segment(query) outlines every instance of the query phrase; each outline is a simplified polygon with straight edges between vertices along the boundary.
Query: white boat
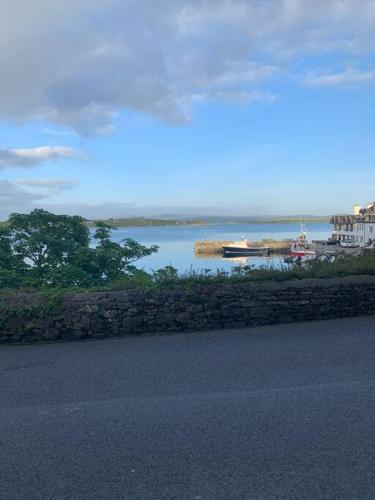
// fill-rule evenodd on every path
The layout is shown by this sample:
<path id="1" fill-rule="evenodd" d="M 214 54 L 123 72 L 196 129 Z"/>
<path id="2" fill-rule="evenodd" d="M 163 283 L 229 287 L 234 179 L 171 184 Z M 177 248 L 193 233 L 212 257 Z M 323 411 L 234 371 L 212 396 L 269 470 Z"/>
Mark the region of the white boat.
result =
<path id="1" fill-rule="evenodd" d="M 307 238 L 307 234 L 305 228 L 303 224 L 301 224 L 301 230 L 296 240 L 293 241 L 290 248 L 290 255 L 294 257 L 300 257 L 313 258 L 316 256 L 316 252 L 308 241 Z"/>

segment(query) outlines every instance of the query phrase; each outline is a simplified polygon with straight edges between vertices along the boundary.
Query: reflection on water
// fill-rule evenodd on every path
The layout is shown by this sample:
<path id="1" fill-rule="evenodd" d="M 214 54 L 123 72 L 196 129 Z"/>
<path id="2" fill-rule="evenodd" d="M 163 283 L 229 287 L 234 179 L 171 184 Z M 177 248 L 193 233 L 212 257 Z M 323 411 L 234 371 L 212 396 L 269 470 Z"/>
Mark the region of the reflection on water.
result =
<path id="1" fill-rule="evenodd" d="M 279 240 L 295 238 L 299 231 L 299 224 L 209 224 L 211 225 L 150 227 L 126 228 L 121 228 L 113 232 L 113 240 L 118 241 L 128 238 L 132 238 L 144 245 L 156 244 L 160 247 L 158 253 L 145 258 L 138 262 L 138 267 L 150 271 L 159 269 L 168 265 L 172 265 L 182 273 L 192 270 L 197 271 L 208 269 L 213 271 L 220 270 L 230 271 L 234 266 L 249 265 L 257 267 L 267 265 L 281 265 L 282 258 L 278 256 L 271 256 L 267 257 L 259 256 L 224 258 L 220 255 L 197 257 L 194 253 L 194 245 L 197 240 L 220 240 L 237 241 L 243 234 L 250 241 L 259 241 L 263 239 L 270 239 Z M 327 239 L 330 235 L 330 225 L 320 223 L 307 225 L 308 239 Z"/>
<path id="2" fill-rule="evenodd" d="M 228 261 L 232 263 L 233 265 L 237 265 L 242 267 L 250 265 L 249 264 L 249 257 L 242 256 L 234 257 L 225 257 L 224 255 L 223 259 L 224 261 Z"/>
<path id="3" fill-rule="evenodd" d="M 275 267 L 280 268 L 283 264 L 285 255 L 271 255 L 269 256 L 255 256 L 225 257 L 221 257 L 221 259 L 225 264 L 229 263 L 232 268 L 237 266 L 242 267 L 248 266 L 256 268 L 263 267 Z"/>

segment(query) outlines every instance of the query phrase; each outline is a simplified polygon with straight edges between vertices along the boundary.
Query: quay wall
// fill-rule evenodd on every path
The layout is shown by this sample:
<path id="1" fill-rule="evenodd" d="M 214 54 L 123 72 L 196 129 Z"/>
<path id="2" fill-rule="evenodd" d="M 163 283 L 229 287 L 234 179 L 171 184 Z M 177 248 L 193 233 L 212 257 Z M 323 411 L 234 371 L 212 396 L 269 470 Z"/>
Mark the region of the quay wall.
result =
<path id="1" fill-rule="evenodd" d="M 0 343 L 67 340 L 190 331 L 243 327 L 363 315 L 375 315 L 375 276 L 355 276 L 330 279 L 312 279 L 278 282 L 198 285 L 188 288 L 179 287 L 147 290 L 131 289 L 101 292 L 67 293 L 54 300 L 39 293 L 24 293 L 0 295 Z"/>

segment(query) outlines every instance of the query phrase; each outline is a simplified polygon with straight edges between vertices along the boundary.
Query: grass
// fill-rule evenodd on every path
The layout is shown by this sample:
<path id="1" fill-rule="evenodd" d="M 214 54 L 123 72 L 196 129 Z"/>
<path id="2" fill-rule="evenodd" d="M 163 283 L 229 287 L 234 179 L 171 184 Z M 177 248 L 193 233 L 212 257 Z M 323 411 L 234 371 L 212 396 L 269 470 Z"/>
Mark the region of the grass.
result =
<path id="1" fill-rule="evenodd" d="M 214 271 L 207 269 L 197 272 L 192 269 L 184 274 L 180 274 L 170 265 L 151 274 L 141 271 L 103 285 L 90 288 L 70 287 L 71 288 L 45 287 L 37 289 L 29 287 L 5 288 L 1 289 L 1 297 L 10 296 L 25 292 L 38 292 L 47 299 L 54 301 L 69 293 L 83 293 L 88 292 L 133 289 L 147 290 L 169 288 L 191 288 L 204 285 L 219 285 L 242 283 L 284 282 L 292 280 L 302 280 L 310 278 L 338 278 L 346 276 L 369 275 L 375 275 L 375 252 L 369 251 L 360 256 L 341 256 L 334 262 L 324 262 L 312 261 L 303 266 L 281 264 L 281 266 L 269 265 L 258 268 L 251 266 L 236 267 L 230 272 L 218 269 Z"/>
<path id="2" fill-rule="evenodd" d="M 360 256 L 340 256 L 334 263 L 313 261 L 301 266 L 291 266 L 283 264 L 279 267 L 273 264 L 258 268 L 250 266 L 236 267 L 230 272 L 220 270 L 212 271 L 207 269 L 197 272 L 192 269 L 184 274 L 180 274 L 173 267 L 169 266 L 149 274 L 143 271 L 137 271 L 136 273 L 108 283 L 106 285 L 90 288 L 80 288 L 76 287 L 66 288 L 46 287 L 38 290 L 42 294 L 54 296 L 71 292 L 78 293 L 98 291 L 120 290 L 130 288 L 146 289 L 171 288 L 189 288 L 202 285 L 219 285 L 241 283 L 285 282 L 291 280 L 301 280 L 311 278 L 332 278 L 361 275 L 375 275 L 375 251 L 369 251 Z M 2 295 L 24 292 L 33 292 L 38 291 L 33 288 L 21 287 L 17 289 L 4 289 L 0 291 Z"/>
<path id="3" fill-rule="evenodd" d="M 257 268 L 250 266 L 236 267 L 230 272 L 218 270 L 214 273 L 207 269 L 200 272 L 191 271 L 181 275 L 170 273 L 160 274 L 159 279 L 154 279 L 157 283 L 184 286 L 198 284 L 215 284 L 276 281 L 279 282 L 297 279 L 300 280 L 310 278 L 330 278 L 360 275 L 375 275 L 375 252 L 367 252 L 361 256 L 340 256 L 334 263 L 326 262 L 312 261 L 302 266 L 291 266 L 284 264 L 280 266 L 270 265 Z"/>

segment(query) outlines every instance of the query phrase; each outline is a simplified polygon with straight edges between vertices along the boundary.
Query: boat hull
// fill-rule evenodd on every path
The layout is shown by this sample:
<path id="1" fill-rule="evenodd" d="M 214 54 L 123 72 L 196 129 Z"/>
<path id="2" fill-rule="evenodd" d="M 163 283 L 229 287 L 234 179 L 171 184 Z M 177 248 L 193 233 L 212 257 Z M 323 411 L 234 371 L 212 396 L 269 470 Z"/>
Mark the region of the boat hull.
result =
<path id="1" fill-rule="evenodd" d="M 269 247 L 239 247 L 233 246 L 227 245 L 229 246 L 223 246 L 224 256 L 251 256 L 255 256 L 259 255 L 264 256 L 269 255 L 270 249 Z"/>
<path id="2" fill-rule="evenodd" d="M 292 250 L 290 254 L 291 256 L 296 257 L 304 257 L 309 256 L 307 257 L 312 257 L 316 255 L 316 252 L 312 251 L 300 250 L 301 251 L 296 250 Z"/>

